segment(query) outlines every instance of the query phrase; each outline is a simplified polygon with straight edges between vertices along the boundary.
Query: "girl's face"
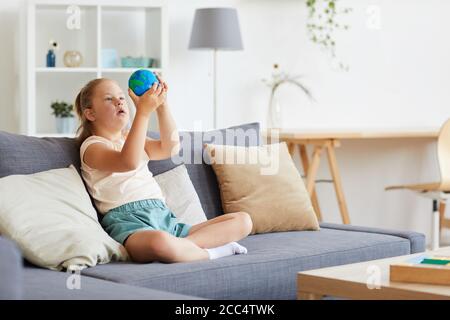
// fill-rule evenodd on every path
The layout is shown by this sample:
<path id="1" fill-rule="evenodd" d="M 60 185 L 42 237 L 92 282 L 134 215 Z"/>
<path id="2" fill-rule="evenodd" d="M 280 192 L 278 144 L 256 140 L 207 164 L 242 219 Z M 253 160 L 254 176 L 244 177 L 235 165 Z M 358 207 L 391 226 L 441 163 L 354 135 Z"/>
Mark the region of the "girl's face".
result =
<path id="1" fill-rule="evenodd" d="M 94 127 L 107 129 L 109 131 L 116 132 L 121 130 L 126 126 L 129 121 L 129 110 L 125 96 L 123 92 L 116 82 L 110 80 L 106 80 L 99 83 L 95 89 L 95 92 L 92 98 L 92 105 L 91 112 L 86 117 L 93 122 Z"/>

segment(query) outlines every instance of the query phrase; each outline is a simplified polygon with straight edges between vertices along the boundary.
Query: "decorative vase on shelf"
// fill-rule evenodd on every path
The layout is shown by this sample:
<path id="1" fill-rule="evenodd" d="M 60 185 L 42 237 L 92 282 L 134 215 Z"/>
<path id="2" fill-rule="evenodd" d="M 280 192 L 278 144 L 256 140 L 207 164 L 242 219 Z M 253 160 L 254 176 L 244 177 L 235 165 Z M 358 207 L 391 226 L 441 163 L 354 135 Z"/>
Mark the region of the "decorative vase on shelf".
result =
<path id="1" fill-rule="evenodd" d="M 75 118 L 73 117 L 56 117 L 56 130 L 58 134 L 71 134 L 75 132 Z"/>
<path id="2" fill-rule="evenodd" d="M 54 51 L 55 50 L 49 49 L 46 58 L 46 66 L 49 67 L 55 67 L 56 59 L 56 57 Z"/>
<path id="3" fill-rule="evenodd" d="M 78 67 L 82 64 L 83 60 L 83 58 L 80 52 L 79 51 L 71 50 L 70 51 L 66 51 L 64 54 L 64 65 L 67 67 Z"/>

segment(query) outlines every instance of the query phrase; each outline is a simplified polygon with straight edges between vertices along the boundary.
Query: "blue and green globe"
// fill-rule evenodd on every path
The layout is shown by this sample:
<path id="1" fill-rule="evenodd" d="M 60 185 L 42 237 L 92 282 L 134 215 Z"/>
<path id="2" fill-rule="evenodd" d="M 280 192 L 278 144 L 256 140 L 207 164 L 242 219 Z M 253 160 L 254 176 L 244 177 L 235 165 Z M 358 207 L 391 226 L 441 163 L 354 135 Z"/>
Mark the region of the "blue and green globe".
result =
<path id="1" fill-rule="evenodd" d="M 129 88 L 138 96 L 140 96 L 146 92 L 155 82 L 159 83 L 156 77 L 153 72 L 150 71 L 145 69 L 140 69 L 136 71 L 130 76 L 128 83 Z"/>

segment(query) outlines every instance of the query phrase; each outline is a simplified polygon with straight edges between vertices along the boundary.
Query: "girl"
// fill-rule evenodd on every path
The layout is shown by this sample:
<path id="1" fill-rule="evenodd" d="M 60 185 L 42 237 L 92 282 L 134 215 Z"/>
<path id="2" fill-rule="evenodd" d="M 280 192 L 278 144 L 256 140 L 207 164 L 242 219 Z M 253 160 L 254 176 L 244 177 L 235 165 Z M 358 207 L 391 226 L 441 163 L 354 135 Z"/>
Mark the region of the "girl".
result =
<path id="1" fill-rule="evenodd" d="M 111 237 L 125 246 L 131 259 L 136 262 L 180 262 L 220 258 L 227 255 L 248 253 L 246 248 L 235 242 L 245 237 L 251 232 L 252 223 L 248 214 L 244 212 L 229 213 L 193 226 L 179 223 L 174 215 L 165 204 L 162 192 L 147 166 L 148 161 L 168 158 L 179 152 L 179 137 L 176 126 L 166 101 L 167 85 L 158 75 L 159 85 L 155 84 L 139 98 L 128 88 L 128 93 L 137 109 L 130 131 L 125 130 L 129 120 L 129 109 L 123 92 L 117 83 L 108 79 L 95 79 L 86 84 L 77 95 L 75 103 L 76 111 L 81 121 L 77 139 L 80 145 L 81 169 L 82 175 L 100 213 L 104 215 L 101 224 Z M 146 137 L 150 115 L 153 111 L 157 112 L 160 130 L 160 140 L 152 140 Z"/>

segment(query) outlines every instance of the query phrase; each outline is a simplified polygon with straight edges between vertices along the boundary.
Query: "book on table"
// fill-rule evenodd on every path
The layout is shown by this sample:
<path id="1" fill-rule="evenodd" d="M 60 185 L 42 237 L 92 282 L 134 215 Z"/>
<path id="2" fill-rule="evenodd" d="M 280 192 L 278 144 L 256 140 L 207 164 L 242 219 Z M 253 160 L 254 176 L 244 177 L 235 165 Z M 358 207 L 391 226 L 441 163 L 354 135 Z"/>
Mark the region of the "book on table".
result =
<path id="1" fill-rule="evenodd" d="M 420 283 L 442 285 L 450 285 L 450 256 L 428 255 L 424 254 L 400 263 L 390 264 L 390 280 L 392 281 L 416 283 Z"/>

